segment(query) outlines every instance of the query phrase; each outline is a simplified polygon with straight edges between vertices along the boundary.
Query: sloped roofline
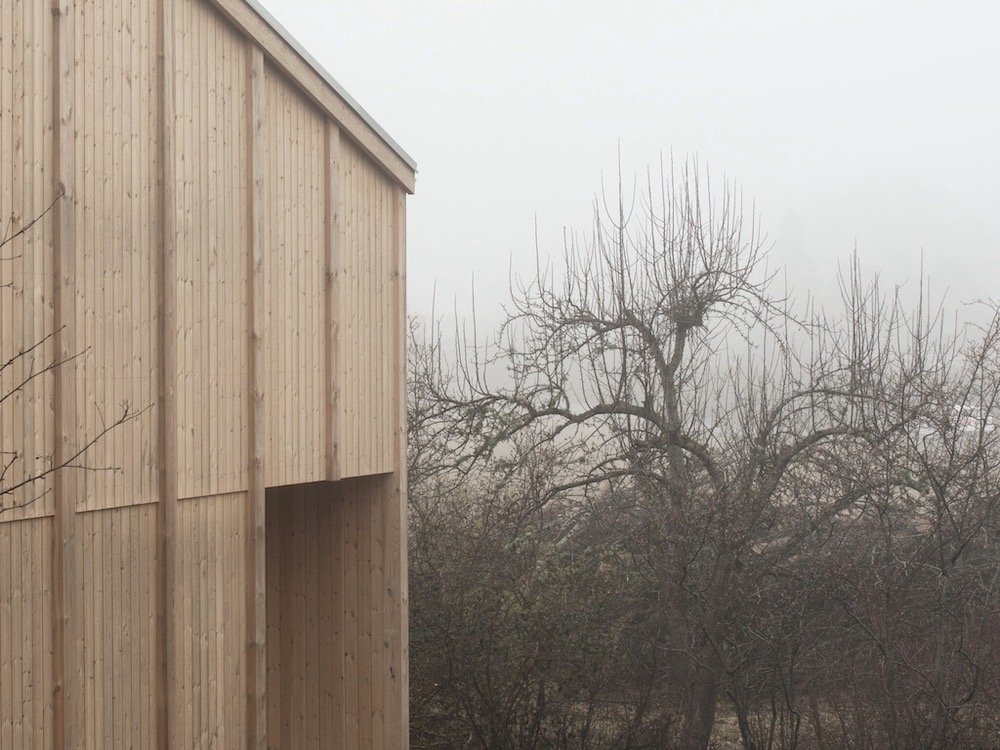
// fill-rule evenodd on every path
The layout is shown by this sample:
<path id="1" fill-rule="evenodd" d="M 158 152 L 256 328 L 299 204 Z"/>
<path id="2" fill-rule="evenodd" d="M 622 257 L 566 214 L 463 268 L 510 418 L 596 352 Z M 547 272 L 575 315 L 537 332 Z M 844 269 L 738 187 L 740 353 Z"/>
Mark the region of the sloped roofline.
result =
<path id="1" fill-rule="evenodd" d="M 416 172 L 417 166 L 415 160 L 408 154 L 399 145 L 378 123 L 342 86 L 263 6 L 256 0 L 245 0 L 323 79 L 348 104 L 355 110 L 358 114 L 379 136 L 412 170 Z"/>
<path id="2" fill-rule="evenodd" d="M 354 140 L 366 150 L 412 194 L 417 163 L 377 122 L 257 0 L 209 0 L 213 5 L 221 11 L 246 34 L 263 48 L 264 54 L 302 87 L 305 92 L 334 118 Z"/>

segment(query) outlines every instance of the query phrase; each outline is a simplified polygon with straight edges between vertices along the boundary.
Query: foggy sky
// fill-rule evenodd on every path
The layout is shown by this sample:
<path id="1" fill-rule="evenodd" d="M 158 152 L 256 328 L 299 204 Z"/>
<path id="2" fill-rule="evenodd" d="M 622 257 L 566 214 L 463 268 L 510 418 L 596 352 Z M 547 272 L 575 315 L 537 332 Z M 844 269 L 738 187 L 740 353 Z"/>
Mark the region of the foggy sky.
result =
<path id="1" fill-rule="evenodd" d="M 836 268 L 857 247 L 864 269 L 891 283 L 916 283 L 921 253 L 936 291 L 948 289 L 951 303 L 1000 294 L 1000 4 L 989 2 L 793 2 L 789 0 L 680 2 L 511 0 L 490 5 L 460 0 L 332 2 L 321 0 L 262 0 L 264 5 L 418 163 L 417 189 L 408 206 L 409 310 L 427 316 L 436 284 L 437 312 L 468 313 L 473 275 L 480 316 L 490 322 L 507 294 L 508 268 L 527 273 L 534 267 L 535 223 L 542 258 L 561 255 L 563 228 L 589 229 L 595 195 L 615 188 L 619 147 L 627 183 L 672 150 L 675 160 L 694 153 L 716 179 L 733 179 L 742 189 L 747 210 L 755 206 L 772 247 L 772 265 L 782 265 L 799 296 L 809 289 L 826 299 L 834 293 Z"/>

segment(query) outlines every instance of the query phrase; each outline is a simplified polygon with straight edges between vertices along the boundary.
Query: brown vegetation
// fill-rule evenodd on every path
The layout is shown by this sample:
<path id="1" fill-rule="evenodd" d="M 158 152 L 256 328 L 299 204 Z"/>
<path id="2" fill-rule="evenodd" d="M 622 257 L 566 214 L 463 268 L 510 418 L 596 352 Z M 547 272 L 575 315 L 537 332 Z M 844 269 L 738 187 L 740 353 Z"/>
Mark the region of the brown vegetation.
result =
<path id="1" fill-rule="evenodd" d="M 735 720 L 743 748 L 981 748 L 996 740 L 998 615 L 1000 458 L 991 430 L 941 423 L 932 442 L 919 436 L 930 409 L 960 403 L 988 413 L 1000 395 L 1000 318 L 989 308 L 985 327 L 947 329 L 922 292 L 912 312 L 876 282 L 864 283 L 855 262 L 843 277 L 843 311 L 794 313 L 789 302 L 775 294 L 756 217 L 746 217 L 734 187 L 715 195 L 694 163 L 648 180 L 646 194 L 598 212 L 592 240 L 568 246 L 563 269 L 543 271 L 517 290 L 508 322 L 489 344 L 459 336 L 456 363 L 448 365 L 436 332 L 411 347 L 411 569 L 414 747 L 707 748 L 723 718 Z"/>

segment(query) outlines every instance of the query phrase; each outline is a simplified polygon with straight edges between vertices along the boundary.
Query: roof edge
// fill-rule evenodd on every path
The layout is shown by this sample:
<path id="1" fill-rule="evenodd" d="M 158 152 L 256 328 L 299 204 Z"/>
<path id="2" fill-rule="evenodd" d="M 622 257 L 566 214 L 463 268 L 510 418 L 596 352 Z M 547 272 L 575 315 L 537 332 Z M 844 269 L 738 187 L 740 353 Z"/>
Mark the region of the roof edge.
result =
<path id="1" fill-rule="evenodd" d="M 298 54 L 372 130 L 414 173 L 418 170 L 415 161 L 342 86 L 257 0 L 245 0 L 243 1 Z"/>

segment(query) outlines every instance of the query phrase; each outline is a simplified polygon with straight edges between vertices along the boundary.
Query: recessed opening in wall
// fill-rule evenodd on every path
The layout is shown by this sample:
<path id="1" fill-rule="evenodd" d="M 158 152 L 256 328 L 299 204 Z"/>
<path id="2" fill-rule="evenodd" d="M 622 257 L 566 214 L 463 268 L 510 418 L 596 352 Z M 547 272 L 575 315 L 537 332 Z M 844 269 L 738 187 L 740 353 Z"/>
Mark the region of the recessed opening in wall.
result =
<path id="1" fill-rule="evenodd" d="M 266 551 L 268 746 L 274 748 L 339 748 L 365 745 L 382 734 L 384 717 L 383 576 L 383 533 L 382 500 L 391 478 L 383 476 L 266 489 Z"/>

